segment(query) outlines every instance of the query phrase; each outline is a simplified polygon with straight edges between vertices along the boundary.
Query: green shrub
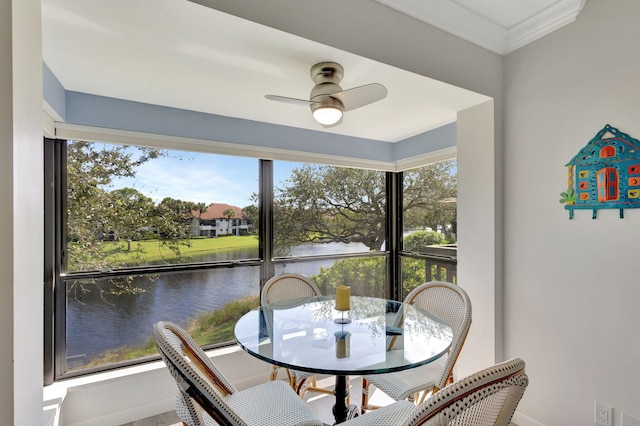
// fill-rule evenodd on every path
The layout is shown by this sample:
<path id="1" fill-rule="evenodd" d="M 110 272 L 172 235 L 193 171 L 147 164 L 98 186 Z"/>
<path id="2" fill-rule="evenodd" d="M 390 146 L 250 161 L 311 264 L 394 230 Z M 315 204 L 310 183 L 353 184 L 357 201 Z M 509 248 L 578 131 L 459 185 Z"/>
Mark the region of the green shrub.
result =
<path id="1" fill-rule="evenodd" d="M 417 252 L 423 252 L 428 246 L 444 244 L 445 243 L 445 239 L 444 235 L 435 231 L 418 231 L 409 235 L 404 238 L 404 250 L 408 251 Z"/>

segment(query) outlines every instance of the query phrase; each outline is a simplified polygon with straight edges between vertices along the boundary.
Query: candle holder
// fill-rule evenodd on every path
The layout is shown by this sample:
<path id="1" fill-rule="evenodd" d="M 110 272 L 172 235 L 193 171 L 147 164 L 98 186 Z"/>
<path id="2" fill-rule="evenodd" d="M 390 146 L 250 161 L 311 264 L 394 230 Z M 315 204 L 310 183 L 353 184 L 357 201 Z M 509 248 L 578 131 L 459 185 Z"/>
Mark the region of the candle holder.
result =
<path id="1" fill-rule="evenodd" d="M 334 319 L 334 322 L 338 324 L 342 324 L 342 325 L 351 323 L 352 322 L 350 318 L 346 318 L 345 319 L 344 314 L 346 311 L 341 311 L 341 317 L 339 318 Z"/>
<path id="2" fill-rule="evenodd" d="M 340 359 L 349 358 L 350 354 L 350 340 L 351 332 L 340 331 L 336 331 L 334 334 L 336 342 L 336 357 Z"/>

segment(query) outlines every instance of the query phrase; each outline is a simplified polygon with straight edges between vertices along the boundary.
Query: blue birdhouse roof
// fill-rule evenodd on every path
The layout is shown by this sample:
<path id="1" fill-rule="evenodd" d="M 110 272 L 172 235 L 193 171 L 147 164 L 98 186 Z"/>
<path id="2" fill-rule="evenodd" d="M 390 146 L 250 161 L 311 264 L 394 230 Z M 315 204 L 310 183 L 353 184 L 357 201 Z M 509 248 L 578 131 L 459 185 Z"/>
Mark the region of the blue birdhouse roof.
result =
<path id="1" fill-rule="evenodd" d="M 615 158 L 609 158 L 608 161 L 615 160 L 631 159 L 633 158 L 640 159 L 640 141 L 635 139 L 613 127 L 608 124 L 598 132 L 594 138 L 589 141 L 585 147 L 578 152 L 565 166 L 576 165 L 587 165 L 596 163 L 601 161 L 600 156 L 600 149 L 605 146 L 610 145 L 616 146 L 616 153 Z M 604 137 L 608 134 L 612 135 L 612 137 Z"/>

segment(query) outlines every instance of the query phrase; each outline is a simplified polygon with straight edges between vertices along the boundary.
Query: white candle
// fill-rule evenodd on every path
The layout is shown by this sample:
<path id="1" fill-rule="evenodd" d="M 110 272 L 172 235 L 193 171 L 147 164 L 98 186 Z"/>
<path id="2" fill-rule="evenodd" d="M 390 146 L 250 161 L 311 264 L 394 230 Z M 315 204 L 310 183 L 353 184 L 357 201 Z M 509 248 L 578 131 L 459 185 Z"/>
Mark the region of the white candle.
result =
<path id="1" fill-rule="evenodd" d="M 336 309 L 340 311 L 345 311 L 350 310 L 350 287 L 342 285 L 336 287 Z"/>

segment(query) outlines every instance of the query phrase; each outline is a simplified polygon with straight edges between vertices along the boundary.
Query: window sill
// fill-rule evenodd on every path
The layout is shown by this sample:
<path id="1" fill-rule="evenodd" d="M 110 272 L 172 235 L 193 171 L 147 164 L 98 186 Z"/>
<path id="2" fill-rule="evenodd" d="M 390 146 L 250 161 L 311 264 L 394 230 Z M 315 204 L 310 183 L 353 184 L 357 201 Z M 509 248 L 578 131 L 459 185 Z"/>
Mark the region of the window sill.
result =
<path id="1" fill-rule="evenodd" d="M 146 412 L 154 408 L 144 406 L 156 403 L 161 404 L 166 398 L 162 391 L 167 389 L 166 382 L 174 381 L 168 374 L 164 374 L 166 367 L 163 361 L 156 361 L 148 363 L 85 376 L 57 381 L 51 385 L 43 387 L 43 402 L 44 426 L 50 426 L 92 424 L 113 424 L 112 420 L 118 411 L 123 412 L 122 416 L 129 415 L 133 419 L 125 421 L 117 420 L 120 424 L 146 417 Z M 222 358 L 232 355 L 234 359 L 244 352 L 237 346 L 229 346 L 212 350 L 206 352 L 210 358 Z M 148 394 L 148 400 L 127 400 L 126 396 L 132 386 L 146 387 L 132 393 Z M 98 401 L 104 393 L 115 395 L 111 401 Z M 175 387 L 173 383 L 169 390 L 171 406 L 175 395 Z M 149 395 L 149 387 L 153 390 L 159 390 L 156 402 L 156 395 Z M 86 398 L 90 398 L 92 407 L 87 407 Z M 123 401 L 129 403 L 128 407 L 123 405 Z M 118 394 L 124 394 L 123 398 L 118 398 Z"/>

